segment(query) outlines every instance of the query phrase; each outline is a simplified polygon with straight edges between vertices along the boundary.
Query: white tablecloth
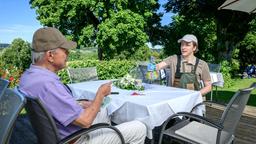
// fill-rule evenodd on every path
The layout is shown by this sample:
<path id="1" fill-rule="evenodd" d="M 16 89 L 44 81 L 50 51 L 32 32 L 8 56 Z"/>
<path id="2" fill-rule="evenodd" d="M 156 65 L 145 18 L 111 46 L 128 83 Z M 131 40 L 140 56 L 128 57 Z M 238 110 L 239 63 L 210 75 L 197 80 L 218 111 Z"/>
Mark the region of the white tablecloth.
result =
<path id="1" fill-rule="evenodd" d="M 134 96 L 130 95 L 135 91 L 129 90 L 123 90 L 112 86 L 112 91 L 119 92 L 119 95 L 109 95 L 111 102 L 106 106 L 108 114 L 112 116 L 112 121 L 118 124 L 125 122 L 134 120 L 138 120 L 144 123 L 147 127 L 147 134 L 148 138 L 152 139 L 152 129 L 157 126 L 159 126 L 169 117 L 175 113 L 180 112 L 189 112 L 193 106 L 203 101 L 201 95 L 199 91 L 193 91 L 184 89 L 168 87 L 164 86 L 149 84 L 145 84 L 145 90 L 140 92 L 144 94 L 142 95 Z M 102 80 L 98 81 L 93 81 L 85 82 L 74 84 L 69 84 L 70 87 L 74 95 L 77 99 L 84 98 L 90 99 L 94 99 L 97 90 L 100 85 L 104 83 L 108 82 L 108 80 Z M 196 113 L 202 115 L 202 106 Z"/>
<path id="2" fill-rule="evenodd" d="M 224 86 L 224 81 L 222 73 L 212 72 L 210 72 L 211 79 L 212 85 L 222 87 Z"/>

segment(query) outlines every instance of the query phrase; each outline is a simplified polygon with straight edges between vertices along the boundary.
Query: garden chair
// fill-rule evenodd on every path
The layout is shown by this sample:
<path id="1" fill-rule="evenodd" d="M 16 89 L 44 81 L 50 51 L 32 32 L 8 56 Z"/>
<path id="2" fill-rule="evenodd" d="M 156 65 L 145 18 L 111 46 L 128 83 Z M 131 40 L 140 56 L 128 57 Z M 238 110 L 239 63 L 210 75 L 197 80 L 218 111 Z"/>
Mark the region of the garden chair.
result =
<path id="1" fill-rule="evenodd" d="M 208 63 L 208 65 L 210 72 L 215 72 L 219 73 L 221 69 L 221 64 L 216 64 Z"/>
<path id="2" fill-rule="evenodd" d="M 68 75 L 70 79 L 71 84 L 72 83 L 75 83 L 85 81 L 99 80 L 98 79 L 96 67 L 88 67 L 86 68 L 69 68 L 67 69 Z"/>
<path id="3" fill-rule="evenodd" d="M 212 144 L 225 144 L 232 143 L 234 139 L 234 133 L 243 111 L 248 100 L 251 92 L 255 88 L 256 84 L 251 87 L 246 89 L 238 90 L 234 95 L 226 107 L 220 119 L 216 122 L 213 121 L 201 116 L 190 113 L 180 112 L 168 118 L 168 120 L 164 123 L 161 131 L 159 140 L 159 144 L 162 142 L 163 135 L 169 136 L 178 140 L 190 143 Z M 179 122 L 171 127 L 166 129 L 168 122 L 178 117 L 184 118 Z"/>
<path id="4" fill-rule="evenodd" d="M 93 125 L 89 128 L 85 128 L 78 131 L 63 139 L 60 138 L 55 122 L 52 117 L 39 99 L 34 99 L 27 97 L 27 104 L 25 105 L 26 111 L 27 111 L 32 125 L 35 130 L 38 139 L 38 143 L 43 144 L 48 144 L 65 143 L 69 143 L 78 138 L 82 135 L 87 134 L 98 129 L 105 128 L 111 129 L 116 132 L 120 139 L 122 143 L 123 144 L 124 144 L 124 139 L 120 131 L 116 128 L 115 127 L 105 123 L 101 123 Z"/>
<path id="5" fill-rule="evenodd" d="M 221 64 L 218 64 L 208 63 L 208 65 L 210 72 L 214 72 L 219 73 L 221 69 Z M 210 99 L 212 102 L 213 92 L 213 88 L 211 91 L 211 95 Z M 217 94 L 217 86 L 213 85 L 211 86 L 215 87 L 216 91 L 216 96 Z"/>
<path id="6" fill-rule="evenodd" d="M 21 95 L 17 93 L 10 89 L 6 89 L 4 93 L 0 99 L 0 143 L 3 144 L 8 144 L 12 133 L 13 127 L 14 129 L 15 122 L 19 114 L 23 107 L 26 102 L 26 99 Z"/>
<path id="7" fill-rule="evenodd" d="M 8 87 L 9 83 L 9 81 L 4 79 L 0 78 L 0 98 L 4 93 L 5 89 Z"/>
<path id="8" fill-rule="evenodd" d="M 146 77 L 147 69 L 147 65 L 145 64 L 139 64 L 138 66 L 141 73 L 141 78 L 143 83 L 149 83 Z"/>

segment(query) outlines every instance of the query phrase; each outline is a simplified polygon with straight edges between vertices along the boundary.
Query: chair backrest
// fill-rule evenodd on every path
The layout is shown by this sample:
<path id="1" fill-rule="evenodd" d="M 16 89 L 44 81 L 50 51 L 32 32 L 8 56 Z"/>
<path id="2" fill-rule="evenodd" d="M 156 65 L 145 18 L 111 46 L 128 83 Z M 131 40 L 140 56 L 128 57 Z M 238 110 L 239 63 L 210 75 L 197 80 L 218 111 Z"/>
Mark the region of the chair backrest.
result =
<path id="1" fill-rule="evenodd" d="M 221 68 L 221 64 L 216 64 L 208 63 L 208 65 L 210 72 L 220 72 Z"/>
<path id="2" fill-rule="evenodd" d="M 14 127 L 15 122 L 19 114 L 23 107 L 26 102 L 26 99 L 21 95 L 17 93 L 10 89 L 6 89 L 4 93 L 0 99 L 0 143 L 3 144 L 8 144 L 11 136 L 12 131 Z"/>
<path id="3" fill-rule="evenodd" d="M 60 137 L 56 126 L 55 122 L 52 117 L 47 111 L 45 107 L 43 105 L 41 101 L 37 98 L 32 98 L 26 97 L 27 101 L 27 104 L 25 105 L 26 111 L 27 111 L 32 125 L 35 130 L 38 139 L 38 143 L 43 144 L 55 144 L 59 142 L 60 141 Z"/>
<path id="4" fill-rule="evenodd" d="M 234 133 L 237 125 L 242 115 L 244 109 L 247 103 L 251 92 L 255 87 L 250 87 L 250 88 L 239 90 L 236 92 L 226 107 L 223 113 L 221 118 L 220 123 L 224 127 L 223 130 L 229 133 L 222 133 L 220 137 L 220 143 L 225 143 Z"/>
<path id="5" fill-rule="evenodd" d="M 148 83 L 148 81 L 146 77 L 147 69 L 147 65 L 142 64 L 138 65 L 138 66 L 141 73 L 141 78 L 143 83 Z"/>
<path id="6" fill-rule="evenodd" d="M 4 79 L 0 78 L 0 98 L 4 93 L 4 92 L 8 86 L 9 85 L 9 81 Z"/>
<path id="7" fill-rule="evenodd" d="M 98 80 L 97 71 L 96 67 L 89 67 L 85 68 L 68 68 L 67 70 L 71 83 L 81 82 L 83 81 L 87 81 Z"/>

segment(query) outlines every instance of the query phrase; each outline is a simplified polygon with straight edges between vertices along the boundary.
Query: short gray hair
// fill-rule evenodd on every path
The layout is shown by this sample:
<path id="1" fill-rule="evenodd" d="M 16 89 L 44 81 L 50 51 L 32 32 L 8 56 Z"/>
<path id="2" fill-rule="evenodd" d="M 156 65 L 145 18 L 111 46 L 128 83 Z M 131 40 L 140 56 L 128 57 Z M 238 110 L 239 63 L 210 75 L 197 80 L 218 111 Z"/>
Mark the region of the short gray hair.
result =
<path id="1" fill-rule="evenodd" d="M 44 56 L 47 51 L 39 52 L 34 51 L 32 50 L 31 52 L 32 64 L 34 64 L 40 60 L 42 60 Z M 55 49 L 51 50 L 48 51 L 54 52 L 57 50 Z"/>

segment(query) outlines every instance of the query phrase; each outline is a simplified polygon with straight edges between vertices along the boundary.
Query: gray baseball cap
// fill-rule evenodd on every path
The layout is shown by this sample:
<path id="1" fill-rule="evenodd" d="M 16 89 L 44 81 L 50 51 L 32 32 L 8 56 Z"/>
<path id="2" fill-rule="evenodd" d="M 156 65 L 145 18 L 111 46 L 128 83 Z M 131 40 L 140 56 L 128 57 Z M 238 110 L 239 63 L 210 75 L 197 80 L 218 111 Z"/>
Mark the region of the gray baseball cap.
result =
<path id="1" fill-rule="evenodd" d="M 32 46 L 32 50 L 37 52 L 41 52 L 58 48 L 63 48 L 68 50 L 69 49 L 74 48 L 77 46 L 76 42 L 71 41 L 66 39 L 62 33 L 57 29 L 52 27 L 43 27 L 45 28 L 41 28 L 36 31 L 33 36 Z"/>
<path id="2" fill-rule="evenodd" d="M 184 35 L 180 40 L 179 38 L 178 43 L 181 43 L 181 41 L 191 42 L 195 42 L 196 44 L 196 48 L 195 53 L 199 51 L 198 46 L 198 41 L 195 35 L 191 34 L 188 34 Z"/>
<path id="3" fill-rule="evenodd" d="M 198 45 L 198 41 L 195 35 L 191 34 L 187 34 L 185 35 L 180 39 L 178 41 L 179 44 L 181 41 L 192 42 L 192 41 L 196 43 L 196 45 Z"/>

